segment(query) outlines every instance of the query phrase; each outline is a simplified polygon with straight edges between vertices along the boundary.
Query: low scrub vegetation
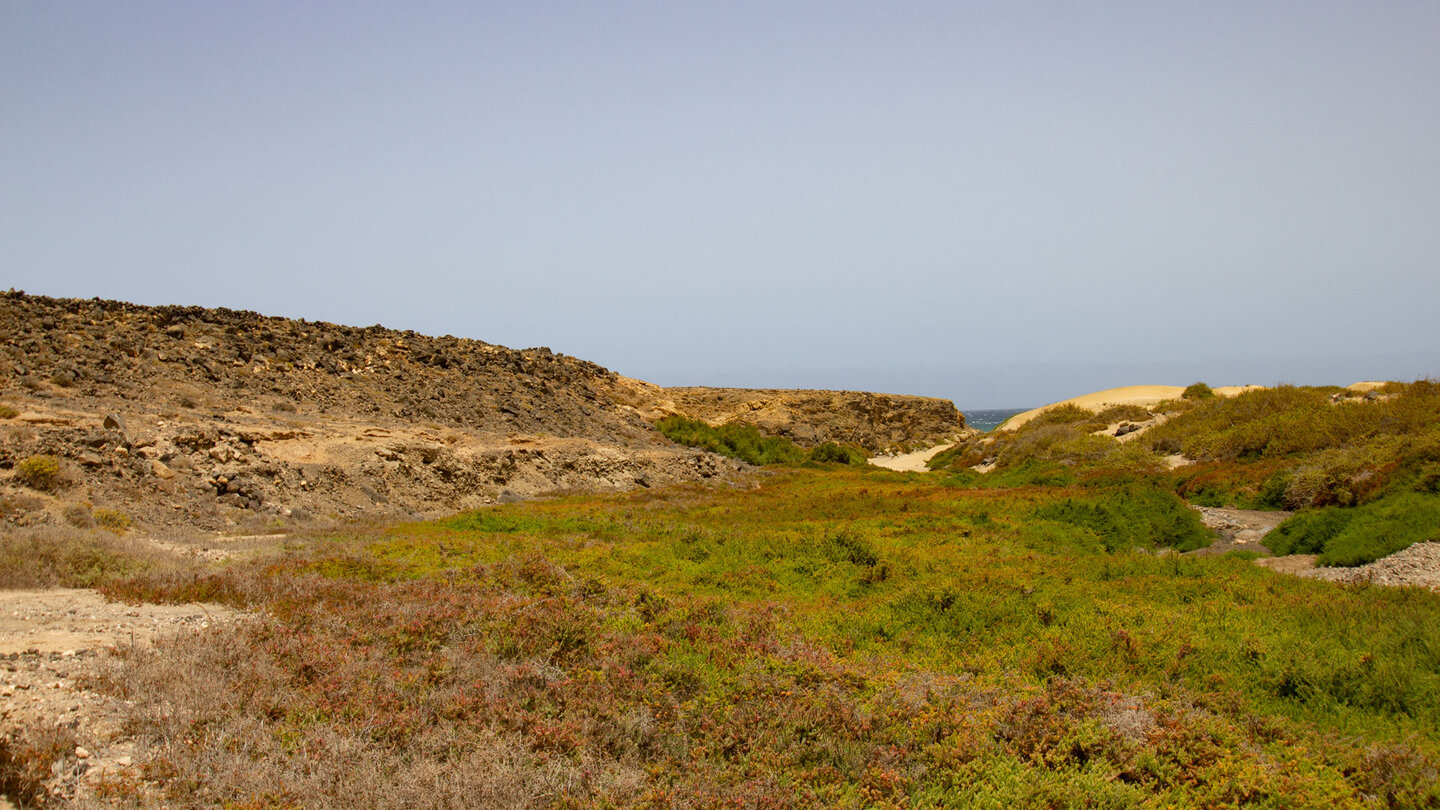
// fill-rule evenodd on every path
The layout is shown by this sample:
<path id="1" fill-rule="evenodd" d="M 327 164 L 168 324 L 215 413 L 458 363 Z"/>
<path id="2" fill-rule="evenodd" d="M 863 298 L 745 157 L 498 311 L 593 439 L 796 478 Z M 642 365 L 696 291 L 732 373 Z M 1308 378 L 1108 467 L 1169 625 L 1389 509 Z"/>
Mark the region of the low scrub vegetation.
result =
<path id="1" fill-rule="evenodd" d="M 1082 497 L 1068 497 L 1048 504 L 1036 510 L 1036 518 L 1067 524 L 1080 532 L 1081 541 L 1107 551 L 1164 548 L 1188 551 L 1208 546 L 1212 537 L 1201 523 L 1198 514 L 1169 491 L 1134 484 L 1087 493 Z"/>
<path id="2" fill-rule="evenodd" d="M 807 452 L 789 439 L 764 435 L 759 429 L 752 425 L 732 423 L 715 427 L 701 420 L 676 415 L 664 418 L 657 423 L 657 430 L 676 443 L 704 449 L 757 465 L 792 463 L 807 461 L 853 465 L 863 465 L 869 462 L 861 450 L 831 442 L 822 443 Z"/>
<path id="3" fill-rule="evenodd" d="M 257 608 L 254 620 L 126 658 L 105 687 L 136 704 L 132 723 L 150 752 L 142 771 L 171 807 L 222 802 L 237 806 L 724 806 L 789 807 L 885 806 L 1371 806 L 1427 806 L 1440 800 L 1440 598 L 1427 593 L 1290 580 L 1237 559 L 1174 555 L 1205 540 L 1193 513 L 1157 478 L 1075 476 L 1073 469 L 1034 460 L 991 475 L 1061 476 L 1050 484 L 975 485 L 970 472 L 922 478 L 884 472 L 784 470 L 748 492 L 690 487 L 502 506 L 444 520 L 306 541 L 280 554 L 205 571 L 109 567 L 97 583 L 116 599 L 216 599 Z M 114 801 L 132 800 L 132 785 L 109 785 Z"/>
<path id="4" fill-rule="evenodd" d="M 115 534 L 123 534 L 130 528 L 131 520 L 129 516 L 120 511 L 112 509 L 98 509 L 93 514 L 93 518 L 96 525 Z"/>
<path id="5" fill-rule="evenodd" d="M 1141 420 L 1152 412 L 1119 407 L 1095 415 L 1070 405 L 1055 408 L 1020 429 L 973 439 L 933 458 L 931 469 L 956 471 L 969 485 L 993 487 L 1037 485 L 1050 486 L 1134 477 L 1161 482 L 1194 505 L 1303 510 L 1275 540 L 1279 554 L 1295 548 L 1319 554 L 1324 565 L 1360 565 L 1435 536 L 1424 529 L 1424 517 L 1440 495 L 1440 384 L 1421 381 L 1409 384 L 1388 384 L 1379 394 L 1363 395 L 1345 389 L 1284 386 L 1257 390 L 1226 398 L 1198 394 L 1154 408 L 1171 418 L 1126 444 L 1092 432 L 1099 425 Z M 1353 522 L 1354 528 L 1332 547 L 1328 528 Z M 1174 452 L 1193 462 L 1169 471 L 1161 456 Z M 967 474 L 970 467 L 992 464 L 994 471 L 984 476 Z"/>
<path id="6" fill-rule="evenodd" d="M 0 588 L 15 589 L 56 587 L 92 587 L 142 573 L 153 575 L 179 570 L 180 566 L 173 558 L 139 541 L 117 537 L 113 532 L 67 526 L 63 527 L 43 527 L 21 530 L 9 529 L 0 533 Z"/>
<path id="7" fill-rule="evenodd" d="M 1417 542 L 1440 541 L 1440 499 L 1432 495 L 1406 493 L 1353 508 L 1330 507 L 1298 513 L 1277 528 L 1266 544 L 1277 554 L 1318 554 L 1320 565 L 1353 566 L 1368 563 L 1408 547 Z"/>
<path id="8" fill-rule="evenodd" d="M 13 475 L 14 480 L 20 484 L 35 490 L 48 492 L 59 488 L 64 481 L 60 462 L 56 457 L 49 455 L 38 455 L 28 457 L 16 465 Z"/>
<path id="9" fill-rule="evenodd" d="M 1140 422 L 1148 420 L 1154 416 L 1151 411 L 1142 406 L 1126 404 L 1111 406 L 1100 411 L 1090 421 L 1097 422 L 1107 426 L 1111 424 L 1122 422 Z"/>
<path id="10" fill-rule="evenodd" d="M 758 463 L 784 463 L 751 489 L 679 487 L 504 505 L 434 521 L 291 539 L 282 550 L 217 566 L 178 562 L 107 531 L 69 529 L 0 536 L 0 587 L 91 585 L 120 600 L 209 600 L 254 608 L 252 620 L 122 656 L 99 685 L 135 706 L 128 722 L 143 743 L 142 780 L 103 782 L 103 798 L 124 805 L 654 807 L 1434 807 L 1440 804 L 1440 596 L 1420 589 L 1346 585 L 1289 577 L 1252 565 L 1243 555 L 1191 556 L 1212 539 L 1189 502 L 1303 508 L 1266 539 L 1277 553 L 1317 553 L 1325 564 L 1355 565 L 1440 535 L 1440 474 L 1433 387 L 1421 382 L 1368 399 L 1317 388 L 1184 401 L 1157 437 L 1123 443 L 1087 430 L 1099 420 L 1144 421 L 1136 411 L 1072 412 L 953 448 L 927 477 L 863 468 L 859 451 L 830 443 L 808 451 L 749 427 L 665 419 L 666 436 Z M 0 750 L 0 775 L 8 785 L 37 784 L 48 744 Z M 1365 408 L 1368 428 L 1297 440 L 1297 424 L 1323 429 L 1336 408 Z M 1224 451 L 1171 472 L 1160 457 L 1167 444 Z"/>
<path id="11" fill-rule="evenodd" d="M 1196 382 L 1186 387 L 1182 395 L 1182 399 L 1193 400 L 1206 400 L 1215 398 L 1216 395 L 1209 385 L 1203 382 Z"/>
<path id="12" fill-rule="evenodd" d="M 1344 395 L 1343 389 L 1285 386 L 1249 391 L 1233 397 L 1207 399 L 1188 412 L 1154 429 L 1147 437 L 1151 443 L 1174 443 L 1185 455 L 1196 459 L 1236 461 L 1289 457 L 1376 441 L 1386 437 L 1422 437 L 1440 428 L 1440 384 L 1420 380 L 1373 400 Z"/>
<path id="13" fill-rule="evenodd" d="M 1153 449 L 1179 451 L 1201 462 L 1173 473 L 1177 492 L 1201 505 L 1303 510 L 1277 532 L 1270 547 L 1278 553 L 1317 553 L 1326 565 L 1359 565 L 1436 536 L 1425 524 L 1434 515 L 1440 492 L 1440 386 L 1428 380 L 1407 384 L 1390 384 L 1373 396 L 1340 389 L 1284 386 L 1208 400 L 1151 431 L 1145 438 Z"/>
<path id="14" fill-rule="evenodd" d="M 1147 408 L 1131 405 L 1113 406 L 1095 413 L 1070 403 L 1048 410 L 1016 430 L 996 432 L 971 438 L 935 456 L 929 463 L 929 469 L 959 471 L 978 466 L 991 466 L 998 472 L 1047 463 L 1073 468 L 1078 472 L 1111 472 L 1152 473 L 1165 467 L 1162 458 L 1146 445 L 1119 442 L 1114 437 L 1098 434 L 1116 424 L 1147 421 L 1155 415 Z"/>
<path id="15" fill-rule="evenodd" d="M 704 449 L 757 465 L 803 461 L 805 452 L 788 439 L 764 436 L 754 425 L 732 424 L 714 427 L 703 421 L 676 415 L 664 418 L 657 423 L 657 430 L 676 443 Z"/>

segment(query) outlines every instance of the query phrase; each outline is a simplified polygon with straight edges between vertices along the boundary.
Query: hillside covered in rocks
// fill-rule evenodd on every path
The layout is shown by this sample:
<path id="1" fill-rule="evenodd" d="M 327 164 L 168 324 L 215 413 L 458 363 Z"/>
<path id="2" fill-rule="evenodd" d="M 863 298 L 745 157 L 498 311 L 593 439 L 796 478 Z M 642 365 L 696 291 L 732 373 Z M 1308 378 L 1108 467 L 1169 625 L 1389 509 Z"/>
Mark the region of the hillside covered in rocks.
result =
<path id="1" fill-rule="evenodd" d="M 834 439 L 871 449 L 918 442 L 963 429 L 963 417 L 946 401 L 844 392 L 746 392 L 729 389 L 663 389 L 545 349 L 515 350 L 470 339 L 263 316 L 250 312 L 192 307 L 150 307 L 113 301 L 46 298 L 12 291 L 0 298 L 0 526 L 132 522 L 150 532 L 273 530 L 305 524 L 426 516 L 564 490 L 618 490 L 685 481 L 726 480 L 745 474 L 744 464 L 674 444 L 653 429 L 652 421 L 675 411 L 710 420 L 745 421 L 808 444 Z"/>
<path id="2" fill-rule="evenodd" d="M 614 489 L 733 476 L 742 468 L 737 462 L 670 444 L 632 410 L 618 405 L 604 393 L 611 373 L 597 365 L 541 349 L 513 350 L 472 340 L 285 319 L 223 309 L 150 307 L 100 300 L 62 300 L 12 293 L 0 295 L 0 402 L 11 416 L 0 421 L 0 467 L 10 472 L 0 508 L 10 524 L 66 522 L 81 526 L 117 513 L 149 529 L 254 530 L 314 522 L 423 516 L 566 489 Z M 38 477 L 21 486 L 27 458 L 54 458 L 58 469 L 28 471 Z"/>
<path id="3" fill-rule="evenodd" d="M 748 389 L 700 387 L 662 387 L 618 377 L 613 397 L 634 407 L 650 422 L 675 413 L 719 425 L 736 422 L 756 425 L 764 434 L 785 437 L 806 448 L 826 442 L 852 445 L 872 453 L 930 447 L 974 433 L 966 427 L 964 415 L 947 399 L 869 392 L 790 389 Z"/>

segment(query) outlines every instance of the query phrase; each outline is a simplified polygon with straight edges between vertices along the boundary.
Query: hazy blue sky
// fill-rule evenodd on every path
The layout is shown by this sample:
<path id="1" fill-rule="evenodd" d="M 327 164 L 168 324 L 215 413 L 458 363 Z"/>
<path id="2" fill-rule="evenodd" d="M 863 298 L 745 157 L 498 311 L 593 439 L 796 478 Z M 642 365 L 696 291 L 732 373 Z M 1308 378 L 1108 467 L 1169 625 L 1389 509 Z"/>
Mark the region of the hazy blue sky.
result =
<path id="1" fill-rule="evenodd" d="M 1359 378 L 1440 375 L 1440 2 L 1175 2 L 650 3 L 0 2 L 0 286 L 54 295 L 245 308 L 270 314 L 452 334 L 518 347 L 543 345 L 663 384 L 862 388 L 948 396 L 964 407 L 1025 406 L 1120 383 L 1347 383 Z"/>

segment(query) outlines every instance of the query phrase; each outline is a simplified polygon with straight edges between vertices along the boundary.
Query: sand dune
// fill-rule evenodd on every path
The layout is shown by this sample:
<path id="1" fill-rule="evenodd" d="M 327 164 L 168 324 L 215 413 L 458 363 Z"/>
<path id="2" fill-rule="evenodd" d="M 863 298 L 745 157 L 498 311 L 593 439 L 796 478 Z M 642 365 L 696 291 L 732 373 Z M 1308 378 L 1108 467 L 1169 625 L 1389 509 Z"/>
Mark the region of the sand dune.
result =
<path id="1" fill-rule="evenodd" d="M 1347 386 L 1348 390 L 1365 393 L 1383 388 L 1388 383 L 1380 381 L 1360 381 Z"/>
<path id="2" fill-rule="evenodd" d="M 1014 430 L 1046 411 L 1067 404 L 1072 404 L 1085 409 L 1097 412 L 1110 406 L 1131 404 L 1149 407 L 1165 400 L 1180 398 L 1185 390 L 1183 386 L 1149 385 L 1139 385 L 1107 389 L 1050 404 L 1013 416 L 996 430 Z M 1212 389 L 1218 396 L 1231 396 L 1263 386 L 1229 386 Z"/>

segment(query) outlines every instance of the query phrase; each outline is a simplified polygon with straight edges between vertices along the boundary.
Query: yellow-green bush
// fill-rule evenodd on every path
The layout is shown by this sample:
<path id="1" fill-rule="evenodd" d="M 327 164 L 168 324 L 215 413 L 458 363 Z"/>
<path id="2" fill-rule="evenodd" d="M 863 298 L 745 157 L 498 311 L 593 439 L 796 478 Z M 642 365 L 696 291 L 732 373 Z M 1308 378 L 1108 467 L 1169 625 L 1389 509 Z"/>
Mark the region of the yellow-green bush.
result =
<path id="1" fill-rule="evenodd" d="M 1182 394 L 1182 399 L 1203 400 L 1210 399 L 1215 397 L 1213 390 L 1205 382 L 1196 382 L 1187 387 Z"/>
<path id="2" fill-rule="evenodd" d="M 61 467 L 58 459 L 50 455 L 37 455 L 26 458 L 15 467 L 14 480 L 23 485 L 41 491 L 51 491 L 58 488 L 63 482 Z"/>
<path id="3" fill-rule="evenodd" d="M 99 509 L 94 512 L 93 517 L 96 524 L 100 527 L 117 534 L 123 534 L 131 526 L 131 520 L 129 516 L 117 510 L 109 509 Z"/>
<path id="4" fill-rule="evenodd" d="M 1153 415 L 1150 411 L 1139 405 L 1126 404 L 1111 406 L 1094 415 L 1093 421 L 1107 425 L 1124 421 L 1139 422 L 1149 420 Z"/>

